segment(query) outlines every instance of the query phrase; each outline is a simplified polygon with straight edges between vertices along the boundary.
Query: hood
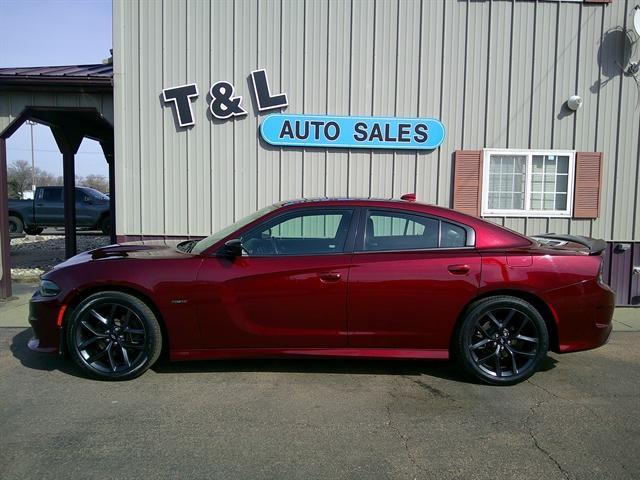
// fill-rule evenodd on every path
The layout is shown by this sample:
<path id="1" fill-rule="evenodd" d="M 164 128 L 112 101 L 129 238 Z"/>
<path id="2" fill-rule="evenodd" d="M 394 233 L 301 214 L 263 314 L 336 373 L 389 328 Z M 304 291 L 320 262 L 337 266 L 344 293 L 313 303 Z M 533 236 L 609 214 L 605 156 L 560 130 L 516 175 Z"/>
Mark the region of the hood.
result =
<path id="1" fill-rule="evenodd" d="M 53 270 L 77 264 L 93 261 L 103 261 L 113 259 L 135 258 L 140 259 L 158 259 L 193 258 L 195 254 L 179 251 L 176 246 L 183 240 L 152 240 L 152 241 L 120 243 L 98 248 L 90 251 L 81 253 L 55 266 Z"/>
<path id="2" fill-rule="evenodd" d="M 87 252 L 93 260 L 116 257 L 125 258 L 177 258 L 194 255 L 192 254 L 178 250 L 177 245 L 184 240 L 152 240 L 141 242 L 130 242 L 106 246 Z"/>

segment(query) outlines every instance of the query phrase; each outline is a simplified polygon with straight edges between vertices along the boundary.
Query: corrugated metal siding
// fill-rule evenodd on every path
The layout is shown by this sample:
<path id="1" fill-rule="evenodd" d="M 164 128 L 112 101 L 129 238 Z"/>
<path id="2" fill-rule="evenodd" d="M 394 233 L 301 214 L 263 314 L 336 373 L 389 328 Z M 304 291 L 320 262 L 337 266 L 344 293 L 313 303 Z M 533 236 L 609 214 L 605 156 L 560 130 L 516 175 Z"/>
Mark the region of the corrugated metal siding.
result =
<path id="1" fill-rule="evenodd" d="M 631 305 L 640 306 L 640 275 L 631 273 L 634 266 L 640 267 L 640 242 L 622 244 L 614 242 L 609 242 L 604 253 L 605 262 L 603 272 L 603 278 L 605 282 L 612 287 L 616 295 L 616 305 Z M 627 249 L 619 248 L 624 246 Z"/>
<path id="2" fill-rule="evenodd" d="M 620 0 L 606 6 L 571 2 L 407 0 L 350 1 L 346 0 L 223 0 L 215 2 L 172 0 L 115 0 L 114 7 L 117 191 L 119 205 L 128 205 L 118 213 L 117 234 L 180 235 L 205 235 L 258 208 L 277 200 L 305 196 L 396 196 L 415 190 L 420 200 L 447 206 L 451 205 L 453 153 L 456 149 L 502 148 L 559 148 L 605 152 L 601 218 L 594 220 L 500 218 L 492 220 L 528 234 L 546 231 L 592 235 L 611 240 L 640 240 L 640 212 L 638 208 L 640 112 L 635 81 L 601 65 L 619 57 L 621 42 L 601 45 L 603 36 L 614 27 L 625 28 L 632 2 Z M 289 94 L 289 112 L 440 117 L 447 129 L 447 139 L 437 151 L 420 153 L 358 150 L 276 149 L 259 141 L 257 129 L 263 115 L 257 115 L 247 79 L 251 70 L 266 67 L 272 89 Z M 158 99 L 162 88 L 196 81 L 201 95 L 192 105 L 197 125 L 184 131 L 176 129 L 173 111 Z M 208 87 L 217 80 L 232 81 L 249 115 L 225 122 L 213 121 L 208 113 Z M 561 105 L 575 92 L 585 99 L 578 113 L 568 113 Z"/>

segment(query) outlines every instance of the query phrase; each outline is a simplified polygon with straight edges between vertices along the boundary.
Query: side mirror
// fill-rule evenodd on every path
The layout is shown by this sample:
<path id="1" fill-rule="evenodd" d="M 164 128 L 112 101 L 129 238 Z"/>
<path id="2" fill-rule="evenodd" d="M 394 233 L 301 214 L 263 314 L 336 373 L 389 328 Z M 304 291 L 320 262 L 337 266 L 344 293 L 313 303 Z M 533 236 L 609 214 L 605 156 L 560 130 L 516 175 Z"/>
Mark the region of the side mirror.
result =
<path id="1" fill-rule="evenodd" d="M 226 242 L 225 243 L 224 247 L 222 252 L 225 256 L 234 257 L 242 256 L 244 249 L 241 239 L 237 238 L 236 239 L 232 239 Z"/>

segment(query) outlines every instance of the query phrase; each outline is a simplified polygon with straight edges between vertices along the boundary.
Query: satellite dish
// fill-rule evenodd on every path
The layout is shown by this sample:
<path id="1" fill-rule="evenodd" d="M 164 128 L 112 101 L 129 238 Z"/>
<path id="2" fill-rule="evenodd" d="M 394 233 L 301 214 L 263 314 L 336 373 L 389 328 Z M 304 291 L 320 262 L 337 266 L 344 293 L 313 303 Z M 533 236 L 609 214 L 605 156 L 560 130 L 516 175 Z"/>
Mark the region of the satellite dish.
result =
<path id="1" fill-rule="evenodd" d="M 634 19 L 634 28 L 637 34 L 640 35 L 640 6 L 636 6 L 635 8 Z"/>

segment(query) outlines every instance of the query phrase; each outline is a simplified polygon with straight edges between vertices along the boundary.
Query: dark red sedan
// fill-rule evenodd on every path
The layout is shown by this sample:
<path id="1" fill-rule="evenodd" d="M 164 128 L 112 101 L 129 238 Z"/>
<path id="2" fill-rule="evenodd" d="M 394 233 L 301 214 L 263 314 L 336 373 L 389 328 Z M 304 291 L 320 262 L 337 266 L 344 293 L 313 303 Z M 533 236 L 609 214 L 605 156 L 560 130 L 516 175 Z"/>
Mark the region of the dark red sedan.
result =
<path id="1" fill-rule="evenodd" d="M 29 319 L 35 336 L 29 344 L 35 350 L 68 353 L 87 374 L 104 379 L 132 379 L 154 364 L 164 349 L 172 360 L 254 357 L 364 357 L 369 358 L 456 359 L 464 369 L 488 384 L 514 384 L 534 374 L 549 349 L 561 353 L 595 348 L 604 344 L 610 334 L 615 295 L 602 281 L 604 242 L 581 237 L 555 236 L 529 238 L 480 219 L 443 208 L 410 201 L 327 199 L 283 202 L 267 207 L 204 239 L 186 241 L 170 246 L 163 242 L 130 243 L 110 246 L 75 256 L 43 275 L 40 288 L 31 299 Z"/>

